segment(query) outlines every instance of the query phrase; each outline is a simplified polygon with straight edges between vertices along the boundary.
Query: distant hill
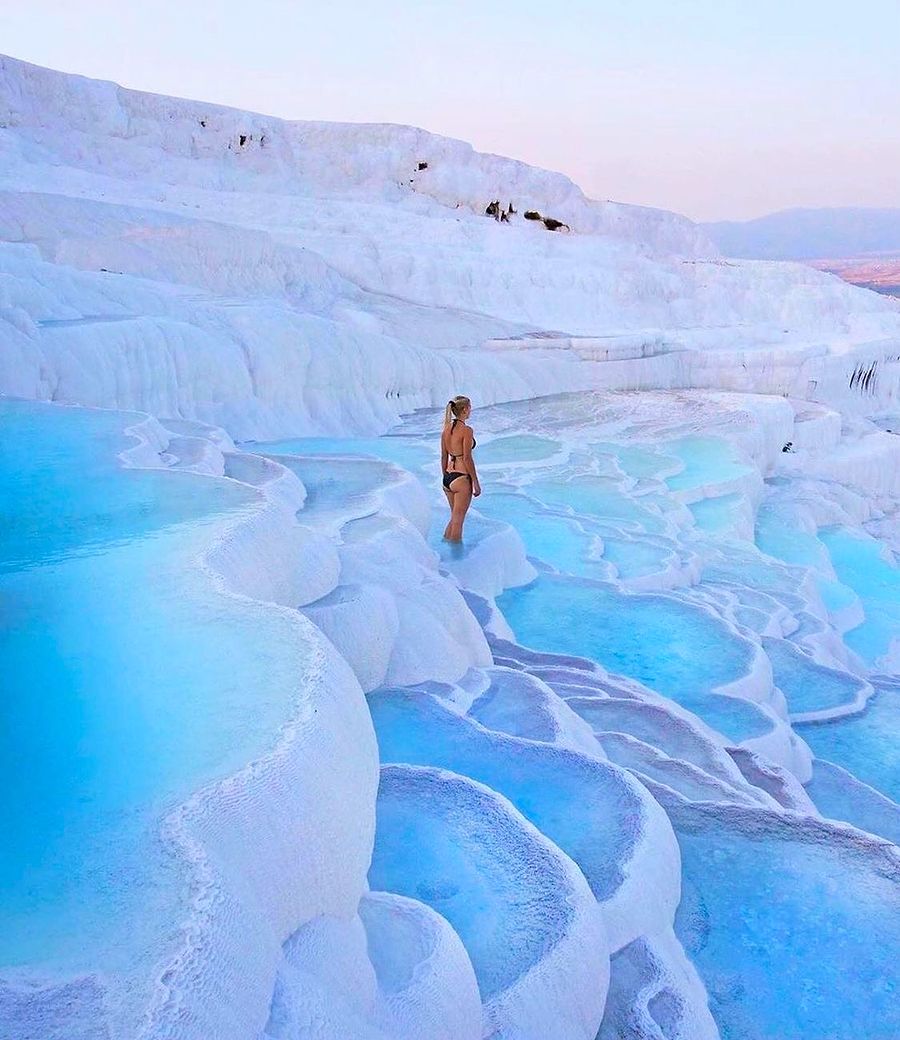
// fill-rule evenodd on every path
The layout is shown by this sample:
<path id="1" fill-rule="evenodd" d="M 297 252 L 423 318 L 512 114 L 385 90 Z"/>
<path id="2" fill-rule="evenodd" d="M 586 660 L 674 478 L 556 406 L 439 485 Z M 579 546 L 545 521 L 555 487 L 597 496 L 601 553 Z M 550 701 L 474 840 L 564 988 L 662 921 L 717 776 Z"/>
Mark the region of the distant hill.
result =
<path id="1" fill-rule="evenodd" d="M 900 297 L 900 258 L 865 258 L 830 259 L 810 261 L 811 265 L 817 268 L 837 275 L 849 283 L 888 295 Z"/>
<path id="2" fill-rule="evenodd" d="M 854 257 L 876 254 L 894 254 L 900 257 L 900 209 L 851 208 L 801 209 L 785 210 L 746 222 L 724 221 L 701 225 L 725 256 L 756 259 L 797 260 Z"/>

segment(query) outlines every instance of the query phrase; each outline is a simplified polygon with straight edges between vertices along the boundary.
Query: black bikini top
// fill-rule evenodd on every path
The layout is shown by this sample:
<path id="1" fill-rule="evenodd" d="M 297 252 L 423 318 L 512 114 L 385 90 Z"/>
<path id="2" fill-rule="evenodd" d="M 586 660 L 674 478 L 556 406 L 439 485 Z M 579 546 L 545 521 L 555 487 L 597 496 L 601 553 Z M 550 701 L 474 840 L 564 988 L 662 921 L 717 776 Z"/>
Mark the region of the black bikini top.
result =
<path id="1" fill-rule="evenodd" d="M 463 456 L 459 455 L 455 455 L 448 452 L 448 458 L 455 460 Z M 454 429 L 456 424 L 459 420 L 455 418 L 451 420 L 451 431 Z M 473 439 L 472 448 L 474 449 L 477 444 L 473 433 Z"/>

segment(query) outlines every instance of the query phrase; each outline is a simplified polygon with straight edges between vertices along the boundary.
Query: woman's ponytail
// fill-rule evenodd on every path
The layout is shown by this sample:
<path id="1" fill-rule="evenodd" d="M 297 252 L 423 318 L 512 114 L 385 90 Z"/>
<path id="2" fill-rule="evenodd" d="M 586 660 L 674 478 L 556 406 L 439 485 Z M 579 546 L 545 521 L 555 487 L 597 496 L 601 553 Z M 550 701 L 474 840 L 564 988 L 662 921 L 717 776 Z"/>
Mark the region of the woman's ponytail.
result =
<path id="1" fill-rule="evenodd" d="M 449 425 L 454 421 L 459 418 L 459 413 L 463 411 L 471 403 L 469 398 L 463 395 L 458 395 L 449 401 L 445 409 L 445 426 Z"/>

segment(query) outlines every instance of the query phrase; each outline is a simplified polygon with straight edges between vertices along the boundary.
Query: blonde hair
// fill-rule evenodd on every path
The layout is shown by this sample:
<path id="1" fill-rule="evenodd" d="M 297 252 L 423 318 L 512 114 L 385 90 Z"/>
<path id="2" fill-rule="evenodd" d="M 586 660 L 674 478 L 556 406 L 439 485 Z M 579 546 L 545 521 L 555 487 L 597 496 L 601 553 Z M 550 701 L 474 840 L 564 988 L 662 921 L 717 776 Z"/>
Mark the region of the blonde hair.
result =
<path id="1" fill-rule="evenodd" d="M 467 408 L 471 406 L 470 399 L 463 395 L 457 395 L 449 401 L 445 409 L 445 415 L 444 422 L 445 426 L 450 425 L 453 420 L 459 418 L 461 413 Z"/>

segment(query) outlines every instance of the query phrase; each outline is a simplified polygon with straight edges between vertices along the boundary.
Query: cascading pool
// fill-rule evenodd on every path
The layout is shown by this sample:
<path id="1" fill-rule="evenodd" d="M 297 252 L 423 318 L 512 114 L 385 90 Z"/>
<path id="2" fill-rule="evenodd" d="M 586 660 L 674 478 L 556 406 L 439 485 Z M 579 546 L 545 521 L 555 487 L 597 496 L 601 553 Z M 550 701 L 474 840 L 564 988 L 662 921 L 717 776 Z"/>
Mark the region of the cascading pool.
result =
<path id="1" fill-rule="evenodd" d="M 4 695 L 0 704 L 0 827 L 4 836 L 0 858 L 0 964 L 63 974 L 87 969 L 151 980 L 150 968 L 176 939 L 175 928 L 191 891 L 183 866 L 161 836 L 162 821 L 169 811 L 207 782 L 232 773 L 268 747 L 291 714 L 305 648 L 287 618 L 221 592 L 198 562 L 219 531 L 250 516 L 259 506 L 258 491 L 231 481 L 183 473 L 124 468 L 116 454 L 137 443 L 123 431 L 140 416 L 2 401 L 0 468 L 4 521 L 0 528 L 0 654 L 4 662 Z"/>
<path id="2" fill-rule="evenodd" d="M 521 643 L 541 651 L 588 657 L 679 702 L 732 743 L 772 736 L 776 721 L 770 709 L 713 691 L 747 675 L 757 650 L 717 614 L 729 614 L 763 642 L 792 715 L 859 709 L 868 687 L 852 673 L 824 667 L 797 647 L 822 635 L 828 625 L 808 596 L 815 589 L 831 613 L 865 608 L 867 618 L 846 640 L 870 664 L 887 652 L 900 627 L 894 603 L 897 570 L 872 541 L 837 527 L 812 534 L 787 521 L 771 502 L 759 511 L 753 545 L 753 502 L 734 483 L 753 480 L 754 471 L 726 441 L 686 436 L 654 447 L 599 441 L 564 456 L 563 442 L 532 436 L 484 441 L 479 458 L 486 493 L 472 506 L 490 520 L 470 519 L 470 546 L 476 546 L 497 520 L 517 530 L 529 555 L 554 569 L 523 587 L 506 590 L 496 602 Z M 704 981 L 721 1036 L 730 1040 L 815 1040 L 849 1033 L 859 1021 L 878 1022 L 892 1035 L 900 1030 L 891 980 L 897 953 L 896 861 L 866 839 L 763 809 L 710 806 L 715 784 L 696 787 L 697 807 L 666 805 L 677 830 L 683 861 L 683 895 L 675 930 Z M 609 818 L 582 834 L 582 816 L 571 809 L 570 777 L 554 767 L 554 757 L 474 726 L 428 696 L 397 690 L 373 694 L 371 705 L 383 753 L 393 760 L 456 769 L 502 792 L 579 863 L 602 898 L 602 878 L 615 872 L 602 858 L 617 847 Z M 893 736 L 900 730 L 900 689 L 879 684 L 862 712 L 830 722 L 793 724 L 818 757 L 844 767 L 889 798 L 900 799 L 900 765 Z M 455 862 L 456 852 L 428 853 L 418 871 L 396 838 L 399 822 L 410 835 L 413 824 L 388 797 L 381 805 L 384 844 L 377 846 L 373 882 L 397 885 L 448 913 L 473 950 L 480 977 L 491 990 L 497 948 L 486 949 L 445 868 Z M 620 730 L 677 754 L 692 724 L 669 721 L 657 732 L 640 701 L 602 699 L 571 702 L 599 731 Z M 894 834 L 897 814 L 823 766 L 809 788 L 827 810 L 885 834 Z M 679 553 L 700 559 L 700 584 L 691 592 L 669 595 L 625 593 L 615 580 L 652 575 L 677 562 Z M 369 442 L 308 442 L 307 450 L 338 453 L 355 448 L 428 471 L 436 448 L 428 442 L 383 437 Z M 684 754 L 713 769 L 711 753 L 692 746 Z M 781 618 L 797 619 L 783 634 L 796 642 L 773 637 Z M 726 493 L 689 501 L 719 484 Z M 584 791 L 573 801 L 590 803 Z M 876 919 L 874 941 L 867 922 Z"/>
<path id="3" fill-rule="evenodd" d="M 522 495 L 492 491 L 488 491 L 477 500 L 475 508 L 485 515 L 509 524 L 516 530 L 524 543 L 527 553 L 561 572 L 579 575 L 604 577 L 608 570 L 595 556 L 596 542 L 575 519 L 549 513 L 535 501 Z"/>
<path id="4" fill-rule="evenodd" d="M 729 1040 L 822 1040 L 827 1037 L 887 1038 L 900 1035 L 900 1005 L 893 982 L 900 946 L 899 857 L 876 839 L 858 839 L 814 823 L 797 827 L 788 817 L 707 806 L 670 811 L 682 851 L 683 878 L 682 899 L 676 917 L 676 933 L 702 976 L 721 1035 Z"/>
<path id="5" fill-rule="evenodd" d="M 508 590 L 496 601 L 521 642 L 536 649 L 590 657 L 611 670 L 635 678 L 702 716 L 708 710 L 711 724 L 735 741 L 758 735 L 770 728 L 760 710 L 749 702 L 713 694 L 714 689 L 747 675 L 753 656 L 753 648 L 705 610 L 666 596 L 622 593 L 611 584 L 543 574 L 526 587 Z"/>
<path id="6" fill-rule="evenodd" d="M 879 687 L 876 683 L 875 694 L 867 701 L 865 712 L 830 721 L 794 725 L 796 730 L 811 747 L 816 756 L 841 766 L 858 778 L 895 801 L 900 803 L 900 743 L 897 738 L 900 728 L 900 690 L 892 686 Z"/>
<path id="7" fill-rule="evenodd" d="M 844 641 L 870 666 L 874 666 L 880 658 L 889 653 L 894 642 L 900 638 L 900 569 L 894 560 L 887 558 L 885 549 L 873 538 L 839 527 L 823 529 L 819 536 L 828 551 L 834 569 L 840 581 L 854 591 L 863 605 L 865 618 L 861 624 L 845 634 Z"/>
<path id="8" fill-rule="evenodd" d="M 355 455 L 373 456 L 415 472 L 432 461 L 437 469 L 437 458 L 434 450 L 419 438 L 387 435 L 379 437 L 338 438 L 334 437 L 306 437 L 267 442 L 250 442 L 243 446 L 247 451 L 275 456 Z"/>
<path id="9" fill-rule="evenodd" d="M 775 682 L 785 695 L 790 713 L 794 715 L 806 715 L 829 712 L 835 714 L 849 711 L 864 701 L 868 688 L 858 679 L 848 673 L 821 666 L 787 640 L 764 638 L 763 644 L 772 666 Z"/>

